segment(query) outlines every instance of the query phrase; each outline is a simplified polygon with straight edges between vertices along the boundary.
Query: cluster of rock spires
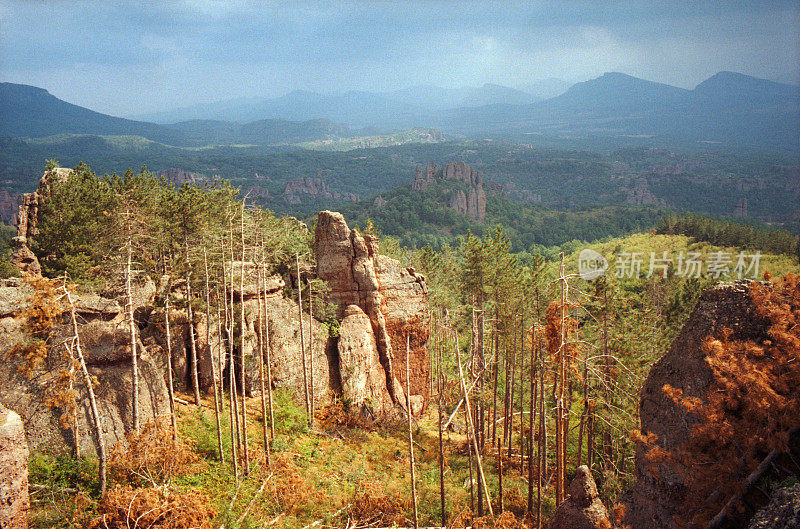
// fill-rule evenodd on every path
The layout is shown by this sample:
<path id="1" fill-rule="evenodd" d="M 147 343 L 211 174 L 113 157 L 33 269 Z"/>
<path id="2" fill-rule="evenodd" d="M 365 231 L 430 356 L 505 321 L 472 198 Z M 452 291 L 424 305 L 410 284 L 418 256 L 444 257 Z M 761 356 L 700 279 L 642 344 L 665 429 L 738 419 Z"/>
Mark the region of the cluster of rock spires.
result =
<path id="1" fill-rule="evenodd" d="M 306 349 L 315 382 L 314 395 L 317 406 L 323 406 L 339 396 L 376 420 L 405 408 L 405 394 L 409 392 L 413 413 L 419 413 L 427 403 L 429 383 L 427 347 L 429 314 L 425 278 L 395 261 L 379 254 L 376 239 L 349 229 L 341 214 L 321 211 L 316 231 L 317 266 L 309 268 L 302 278 L 307 279 L 317 274 L 328 283 L 326 298 L 337 306 L 340 325 L 338 336 L 329 336 L 328 326 L 305 313 L 307 333 L 310 319 L 313 339 Z M 124 315 L 125 293 L 122 284 L 112 284 L 97 294 L 73 293 L 81 340 L 89 370 L 98 380 L 97 396 L 107 444 L 122 440 L 130 424 L 132 388 L 131 377 L 132 349 Z M 29 379 L 17 372 L 16 362 L 0 362 L 0 402 L 23 416 L 30 449 L 47 452 L 96 451 L 86 393 L 80 389 L 75 429 L 65 429 L 59 421 L 60 410 L 44 404 L 64 348 L 63 341 L 73 333 L 65 313 L 51 330 L 51 347 L 45 368 L 54 371 Z M 284 279 L 276 275 L 266 281 L 267 322 L 262 326 L 259 319 L 256 263 L 245 263 L 244 289 L 234 287 L 233 298 L 242 300 L 245 308 L 244 348 L 235 352 L 243 355 L 248 366 L 247 392 L 258 385 L 258 340 L 262 328 L 269 329 L 263 340 L 269 346 L 273 388 L 290 388 L 298 400 L 303 400 L 303 367 L 299 333 L 297 302 L 284 296 Z M 164 276 L 157 283 L 144 273 L 133 279 L 134 312 L 137 326 L 137 355 L 142 382 L 139 395 L 141 422 L 167 412 L 165 309 L 156 302 L 169 291 L 174 299 L 184 295 L 184 282 Z M 213 386 L 213 372 L 218 376 L 229 367 L 221 354 L 220 325 L 215 314 L 209 322 L 203 313 L 190 322 L 185 309 L 172 308 L 169 315 L 172 339 L 172 369 L 179 386 L 190 389 L 190 333 L 194 335 L 198 357 L 200 388 L 208 391 Z M 25 325 L 25 312 L 37 302 L 35 282 L 17 278 L 0 282 L 0 350 L 8 351 L 33 339 Z M 40 276 L 37 260 L 27 247 L 28 237 L 34 236 L 38 202 L 46 195 L 49 178 L 66 178 L 68 171 L 55 171 L 43 178 L 38 191 L 28 196 L 20 210 L 17 265 L 27 278 Z M 405 366 L 407 337 L 409 341 L 410 381 L 406 380 L 405 371 L 392 366 Z"/>
<path id="2" fill-rule="evenodd" d="M 320 177 L 300 177 L 288 181 L 285 186 L 284 191 L 282 196 L 287 203 L 295 205 L 302 203 L 304 194 L 312 200 L 323 199 L 331 199 L 351 201 L 359 201 L 358 195 L 351 193 L 335 191 L 331 191 L 326 181 Z"/>
<path id="3" fill-rule="evenodd" d="M 459 189 L 453 192 L 449 200 L 449 207 L 457 212 L 484 223 L 486 216 L 486 195 L 482 173 L 463 162 L 451 162 L 440 168 L 437 164 L 431 162 L 424 167 L 420 166 L 416 168 L 412 186 L 412 190 L 427 190 L 437 182 L 437 176 L 441 171 L 441 178 L 464 183 L 467 190 Z"/>

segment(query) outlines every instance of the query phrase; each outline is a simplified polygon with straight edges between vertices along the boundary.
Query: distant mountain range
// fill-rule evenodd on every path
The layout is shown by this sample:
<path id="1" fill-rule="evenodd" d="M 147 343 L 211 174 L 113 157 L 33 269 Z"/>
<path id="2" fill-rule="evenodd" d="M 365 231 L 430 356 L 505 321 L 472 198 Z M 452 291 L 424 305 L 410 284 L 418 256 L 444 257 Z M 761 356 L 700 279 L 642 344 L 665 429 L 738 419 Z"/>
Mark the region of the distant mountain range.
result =
<path id="1" fill-rule="evenodd" d="M 189 107 L 146 117 L 149 121 L 112 117 L 61 101 L 41 88 L 7 83 L 0 84 L 0 135 L 15 137 L 38 137 L 59 134 L 135 135 L 160 143 L 179 146 L 217 144 L 282 144 L 359 134 L 354 128 L 370 127 L 375 130 L 394 131 L 416 127 L 434 127 L 453 135 L 523 140 L 541 135 L 559 138 L 611 138 L 624 144 L 625 138 L 651 138 L 655 143 L 683 147 L 709 144 L 800 152 L 800 88 L 730 72 L 720 72 L 690 90 L 648 81 L 620 73 L 607 73 L 597 78 L 571 86 L 561 95 L 541 100 L 527 92 L 496 85 L 464 89 L 444 89 L 428 85 L 384 93 L 355 91 L 331 95 L 298 90 L 274 99 L 242 99 Z"/>

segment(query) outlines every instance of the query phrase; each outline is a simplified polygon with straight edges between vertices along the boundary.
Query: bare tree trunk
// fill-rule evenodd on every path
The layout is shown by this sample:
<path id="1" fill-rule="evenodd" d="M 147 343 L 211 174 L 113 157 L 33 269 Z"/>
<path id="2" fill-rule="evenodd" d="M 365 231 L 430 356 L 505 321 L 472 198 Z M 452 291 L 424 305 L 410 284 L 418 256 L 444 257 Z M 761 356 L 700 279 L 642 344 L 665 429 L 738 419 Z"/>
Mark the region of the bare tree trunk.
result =
<path id="1" fill-rule="evenodd" d="M 309 415 L 310 426 L 313 427 L 315 410 L 314 393 L 314 373 L 313 350 L 313 295 L 310 282 L 309 284 L 309 339 L 308 343 L 309 353 L 308 357 L 309 361 L 309 379 L 310 389 L 309 393 L 310 409 L 310 417 Z"/>
<path id="2" fill-rule="evenodd" d="M 437 374 L 436 378 L 437 396 L 438 420 L 439 459 L 439 474 L 441 513 L 441 526 L 446 528 L 447 524 L 446 502 L 444 480 L 444 467 L 443 436 L 442 421 L 443 417 L 442 410 L 443 387 L 442 374 L 441 339 L 439 326 L 435 326 L 437 339 L 436 343 L 437 359 Z"/>
<path id="3" fill-rule="evenodd" d="M 556 408 L 556 505 L 560 505 L 564 501 L 565 487 L 565 450 L 564 413 L 565 359 L 565 346 L 566 334 L 565 324 L 566 280 L 564 276 L 563 252 L 560 259 L 559 277 L 561 289 L 560 310 L 560 341 L 558 357 L 558 370 L 557 374 L 558 384 Z"/>
<path id="4" fill-rule="evenodd" d="M 210 296 L 209 277 L 207 257 L 207 252 L 204 246 L 203 251 L 204 258 L 205 278 L 206 314 L 206 343 L 209 349 L 209 356 L 211 363 L 214 398 L 214 405 L 218 442 L 218 449 L 220 461 L 224 461 L 223 445 L 219 405 L 218 391 L 217 372 L 214 363 L 214 357 L 210 337 L 210 328 L 211 324 L 210 313 Z"/>
<path id="5" fill-rule="evenodd" d="M 534 318 L 533 331 L 530 355 L 529 384 L 530 393 L 529 410 L 529 425 L 528 448 L 528 490 L 527 507 L 528 515 L 532 517 L 533 511 L 534 456 L 534 433 L 536 405 L 538 394 L 535 382 L 535 375 L 537 371 L 536 356 L 537 341 L 536 328 L 536 318 Z"/>
<path id="6" fill-rule="evenodd" d="M 540 395 L 539 404 L 539 432 L 538 455 L 537 495 L 537 529 L 541 529 L 542 525 L 542 492 L 544 476 L 547 471 L 546 465 L 547 459 L 546 451 L 547 443 L 547 434 L 545 416 L 545 404 L 546 396 L 544 390 L 544 385 L 545 371 L 540 347 L 538 351 L 539 362 L 541 369 L 539 376 L 539 391 Z"/>
<path id="7" fill-rule="evenodd" d="M 472 418 L 468 394 L 460 360 L 460 354 L 457 343 L 457 336 L 456 338 L 456 353 L 460 380 L 464 397 L 465 409 L 468 420 L 468 430 L 474 431 L 471 419 Z M 474 436 L 471 436 L 472 443 L 474 448 L 480 481 L 485 483 L 485 478 L 480 453 Z M 494 519 L 494 515 L 488 490 L 484 486 L 484 492 L 491 518 Z"/>
<path id="8" fill-rule="evenodd" d="M 493 325 L 494 356 L 493 393 L 491 435 L 493 445 L 497 437 L 497 426 L 497 400 L 498 378 L 500 356 L 499 355 L 498 322 L 497 300 L 495 300 L 494 318 Z"/>
<path id="9" fill-rule="evenodd" d="M 231 248 L 230 288 L 225 273 L 225 245 L 222 240 L 223 258 L 222 266 L 223 270 L 223 291 L 225 315 L 226 347 L 228 352 L 229 418 L 230 424 L 232 460 L 235 478 L 238 482 L 239 475 L 238 468 L 239 443 L 238 422 L 238 414 L 236 402 L 235 360 L 234 355 L 233 330 L 234 325 L 233 284 L 234 258 L 233 245 L 232 212 L 229 212 L 229 237 Z M 230 289 L 230 302 L 228 304 L 228 294 Z"/>
<path id="10" fill-rule="evenodd" d="M 513 345 L 509 354 L 509 365 L 510 379 L 508 383 L 510 389 L 509 400 L 509 408 L 506 420 L 508 427 L 507 450 L 507 458 L 513 463 L 512 459 L 513 425 L 515 382 L 516 369 L 515 365 L 517 348 L 518 334 L 517 332 L 513 331 Z M 514 317 L 514 323 L 516 323 L 516 317 Z"/>
<path id="11" fill-rule="evenodd" d="M 169 299 L 170 287 L 168 284 L 165 303 L 165 326 L 167 349 L 167 361 L 168 383 L 170 414 L 173 441 L 177 439 L 177 429 L 175 407 L 174 383 L 173 379 L 171 338 L 170 317 L 170 303 Z"/>
<path id="12" fill-rule="evenodd" d="M 479 347 L 480 347 L 478 310 L 473 307 L 472 314 L 471 359 L 470 370 L 476 378 L 473 380 L 476 386 L 476 390 L 480 392 L 480 356 Z M 476 403 L 475 414 L 472 418 L 473 422 L 473 435 L 476 440 L 476 451 L 482 450 L 479 427 L 480 421 L 480 405 Z M 480 518 L 484 515 L 483 492 L 485 485 L 482 479 L 482 475 L 479 474 L 477 496 L 477 513 Z"/>
<path id="13" fill-rule="evenodd" d="M 186 281 L 187 310 L 188 320 L 188 329 L 190 341 L 191 357 L 191 373 L 194 396 L 197 406 L 201 406 L 200 396 L 197 353 L 194 323 L 194 315 L 192 305 L 192 295 L 190 281 L 190 275 L 187 274 Z"/>
<path id="14" fill-rule="evenodd" d="M 412 498 L 413 508 L 413 516 L 414 528 L 418 529 L 417 495 L 416 490 L 415 467 L 413 444 L 412 421 L 412 417 L 410 401 L 411 386 L 409 365 L 410 347 L 410 336 L 407 332 L 406 339 L 406 356 L 405 360 L 406 382 L 406 402 L 407 422 L 409 442 L 409 450 Z"/>
<path id="15" fill-rule="evenodd" d="M 74 335 L 75 350 L 80 364 L 89 399 L 92 416 L 95 426 L 99 460 L 99 468 L 98 470 L 101 494 L 105 492 L 106 488 L 106 470 L 107 462 L 105 440 L 103 434 L 102 424 L 98 410 L 92 379 L 88 371 L 81 347 L 75 311 L 70 292 L 67 290 L 65 284 L 64 288 L 70 308 L 71 319 Z"/>
<path id="16" fill-rule="evenodd" d="M 263 442 L 267 467 L 271 466 L 270 457 L 270 447 L 268 431 L 266 398 L 264 364 L 264 325 L 261 294 L 262 276 L 260 266 L 257 269 L 257 289 L 258 311 L 258 316 L 256 320 L 259 325 L 257 334 L 259 350 L 258 359 L 260 384 L 260 388 L 263 434 Z"/>
<path id="17" fill-rule="evenodd" d="M 520 475 L 524 474 L 524 445 L 525 441 L 524 428 L 524 390 L 525 386 L 524 371 L 526 355 L 525 356 L 526 338 L 524 308 L 524 300 L 521 310 L 521 323 L 520 327 L 521 333 L 520 362 L 519 387 L 520 399 L 519 410 L 520 408 L 520 432 L 519 439 L 520 461 Z"/>
<path id="18" fill-rule="evenodd" d="M 496 444 L 497 452 L 496 457 L 498 473 L 498 499 L 500 514 L 504 513 L 504 502 L 503 479 L 502 444 L 502 440 L 498 438 Z"/>
<path id="19" fill-rule="evenodd" d="M 272 387 L 271 362 L 271 355 L 269 319 L 269 314 L 266 301 L 267 301 L 266 290 L 266 270 L 264 270 L 265 274 L 264 297 L 265 344 L 266 354 L 267 380 L 267 390 L 269 413 L 270 439 L 274 440 L 275 435 L 274 426 L 274 413 Z"/>
<path id="20" fill-rule="evenodd" d="M 303 374 L 303 384 L 306 412 L 309 423 L 311 425 L 311 410 L 308 387 L 307 366 L 303 321 L 302 300 L 302 285 L 299 260 L 299 253 L 296 253 L 297 286 L 298 290 L 298 307 L 299 329 L 301 347 L 301 351 Z"/>
<path id="21" fill-rule="evenodd" d="M 136 331 L 136 326 L 133 314 L 132 287 L 131 283 L 132 267 L 132 240 L 129 227 L 127 246 L 126 285 L 126 289 L 127 307 L 126 316 L 128 320 L 131 344 L 132 360 L 132 389 L 133 393 L 132 398 L 133 424 L 134 432 L 138 433 L 140 428 L 139 384 L 139 376 Z"/>
<path id="22" fill-rule="evenodd" d="M 241 422 L 245 474 L 249 474 L 249 457 L 246 409 L 246 373 L 245 350 L 245 334 L 246 326 L 244 302 L 245 251 L 245 228 L 244 215 L 245 201 L 243 198 L 241 212 L 241 260 L 240 291 L 240 371 L 241 397 L 241 411 L 242 415 Z"/>

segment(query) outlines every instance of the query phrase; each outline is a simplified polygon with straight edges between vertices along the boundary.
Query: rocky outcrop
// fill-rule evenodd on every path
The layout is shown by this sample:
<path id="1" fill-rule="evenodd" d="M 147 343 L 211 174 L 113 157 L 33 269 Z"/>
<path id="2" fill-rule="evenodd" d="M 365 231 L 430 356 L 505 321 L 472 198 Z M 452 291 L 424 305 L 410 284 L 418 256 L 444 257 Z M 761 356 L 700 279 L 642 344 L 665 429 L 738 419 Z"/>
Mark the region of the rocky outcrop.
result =
<path id="1" fill-rule="evenodd" d="M 429 316 L 427 300 L 427 285 L 423 276 L 416 274 L 413 268 L 402 268 L 398 261 L 378 254 L 378 241 L 372 235 L 362 235 L 356 230 L 350 230 L 341 214 L 328 211 L 319 212 L 315 236 L 315 250 L 318 276 L 329 284 L 328 299 L 337 306 L 340 318 L 345 318 L 349 306 L 358 306 L 369 319 L 373 338 L 386 379 L 386 386 L 389 397 L 395 405 L 404 407 L 405 391 L 426 403 L 428 397 L 429 373 L 427 345 Z M 408 338 L 409 344 L 410 382 L 405 378 L 406 342 Z"/>
<path id="2" fill-rule="evenodd" d="M 464 183 L 467 187 L 467 191 L 460 190 L 452 197 L 450 206 L 457 211 L 481 222 L 485 222 L 486 216 L 486 193 L 484 187 L 484 182 L 482 173 L 463 162 L 453 162 L 444 166 L 442 172 L 444 180 L 453 180 Z"/>
<path id="3" fill-rule="evenodd" d="M 800 424 L 796 414 L 787 410 L 796 405 L 798 372 L 795 367 L 800 334 L 794 322 L 800 312 L 800 293 L 796 278 L 790 277 L 782 284 L 766 284 L 744 281 L 717 285 L 705 291 L 670 349 L 652 368 L 641 390 L 640 411 L 642 441 L 637 444 L 635 471 L 636 480 L 627 503 L 626 523 L 638 529 L 667 529 L 681 527 L 704 527 L 713 517 L 716 528 L 744 526 L 764 497 L 755 487 L 765 476 L 777 482 L 786 478 L 785 472 L 800 474 L 800 439 L 796 429 Z"/>
<path id="4" fill-rule="evenodd" d="M 0 223 L 3 223 L 16 226 L 17 218 L 23 195 L 15 193 L 9 193 L 7 189 L 0 189 Z"/>
<path id="5" fill-rule="evenodd" d="M 38 209 L 40 202 L 48 197 L 50 192 L 50 186 L 53 181 L 63 181 L 67 179 L 72 170 L 64 168 L 55 168 L 50 171 L 46 171 L 40 180 L 36 191 L 21 195 L 19 208 L 17 216 L 17 236 L 12 239 L 11 244 L 12 251 L 9 260 L 24 274 L 35 276 L 41 276 L 41 268 L 40 264 L 28 245 L 29 239 L 38 233 L 37 226 Z"/>
<path id="6" fill-rule="evenodd" d="M 28 462 L 29 452 L 25 436 L 25 432 L 22 420 L 18 414 L 0 405 L 0 526 L 4 529 L 27 529 L 27 512 L 30 507 L 28 485 Z"/>
<path id="7" fill-rule="evenodd" d="M 307 195 L 311 200 L 326 199 L 353 201 L 358 201 L 359 197 L 352 193 L 334 191 L 330 190 L 326 181 L 320 177 L 302 177 L 289 180 L 284 188 L 283 197 L 287 203 L 295 205 L 302 203 L 303 195 Z"/>
<path id="8" fill-rule="evenodd" d="M 436 175 L 440 168 L 434 162 L 430 162 L 424 167 L 418 166 L 415 170 L 414 180 L 412 182 L 412 190 L 423 191 L 427 191 L 431 186 L 436 184 Z"/>
<path id="9" fill-rule="evenodd" d="M 26 318 L 27 311 L 33 303 L 42 304 L 48 286 L 17 281 L 0 286 L 0 297 L 8 301 L 0 306 L 0 349 L 7 355 L 0 364 L 0 403 L 17 411 L 23 419 L 30 449 L 48 453 L 72 453 L 77 445 L 79 453 L 96 453 L 94 426 L 84 383 L 78 372 L 71 370 L 70 358 L 73 332 L 67 311 L 55 320 L 49 332 L 48 347 L 39 353 L 43 355 L 41 363 L 28 365 L 17 347 L 36 343 Z M 108 447 L 123 439 L 132 426 L 132 351 L 130 335 L 119 304 L 113 299 L 73 293 L 79 327 L 79 336 L 89 372 L 95 382 L 95 391 L 105 439 Z M 137 340 L 137 354 L 141 379 L 139 391 L 140 414 L 142 423 L 169 410 L 164 373 L 153 351 Z M 60 303 L 51 299 L 47 303 L 56 305 Z"/>
<path id="10" fill-rule="evenodd" d="M 568 489 L 568 497 L 556 509 L 549 523 L 549 529 L 607 529 L 612 527 L 609 519 L 607 510 L 599 497 L 595 482 L 588 467 L 584 465 L 577 468 L 577 473 Z"/>
<path id="11" fill-rule="evenodd" d="M 167 168 L 169 169 L 162 170 L 157 173 L 158 177 L 163 178 L 176 185 L 176 186 L 180 186 L 185 183 L 196 184 L 206 179 L 197 173 L 189 172 L 179 168 Z"/>

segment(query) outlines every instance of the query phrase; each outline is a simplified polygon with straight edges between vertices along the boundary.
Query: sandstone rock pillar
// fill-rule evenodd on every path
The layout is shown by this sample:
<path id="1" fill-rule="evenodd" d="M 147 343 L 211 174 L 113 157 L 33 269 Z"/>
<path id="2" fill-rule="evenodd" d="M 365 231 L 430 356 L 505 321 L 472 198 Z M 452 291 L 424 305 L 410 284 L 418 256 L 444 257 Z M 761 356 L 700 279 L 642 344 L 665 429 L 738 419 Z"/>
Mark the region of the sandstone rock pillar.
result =
<path id="1" fill-rule="evenodd" d="M 29 508 L 28 481 L 28 470 L 27 466 L 29 453 L 25 436 L 23 422 L 18 414 L 0 405 L 0 526 L 4 529 L 27 529 L 27 512 Z"/>

